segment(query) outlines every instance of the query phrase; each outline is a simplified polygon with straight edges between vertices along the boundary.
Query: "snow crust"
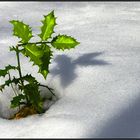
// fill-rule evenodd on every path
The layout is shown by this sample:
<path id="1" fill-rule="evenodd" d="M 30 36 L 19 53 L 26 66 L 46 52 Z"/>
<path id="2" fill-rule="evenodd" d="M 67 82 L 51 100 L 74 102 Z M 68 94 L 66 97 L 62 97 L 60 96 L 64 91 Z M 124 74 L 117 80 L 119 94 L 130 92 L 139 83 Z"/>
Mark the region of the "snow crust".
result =
<path id="1" fill-rule="evenodd" d="M 43 115 L 34 115 L 17 121 L 15 120 L 11 121 L 1 118 L 0 119 L 0 138 L 72 138 L 123 137 L 140 137 L 140 2 L 0 2 L 0 68 L 2 68 L 8 64 L 16 64 L 14 55 L 9 52 L 9 46 L 16 44 L 18 40 L 12 36 L 12 25 L 8 22 L 13 19 L 19 19 L 32 26 L 34 33 L 39 33 L 40 20 L 47 14 L 52 10 L 54 10 L 57 17 L 57 25 L 55 29 L 56 34 L 58 33 L 70 35 L 76 38 L 81 44 L 75 49 L 63 52 L 59 51 L 54 51 L 54 58 L 50 67 L 50 73 L 46 82 L 41 75 L 36 73 L 38 69 L 30 64 L 27 59 L 22 58 L 22 71 L 26 73 L 32 71 L 32 74 L 36 76 L 39 81 L 55 89 L 55 93 L 59 96 L 59 100 L 52 105 Z M 7 117 L 15 111 L 9 108 L 10 100 L 12 96 L 10 88 L 7 88 L 0 96 L 0 117 Z M 0 83 L 2 83 L 4 79 L 0 79 Z"/>

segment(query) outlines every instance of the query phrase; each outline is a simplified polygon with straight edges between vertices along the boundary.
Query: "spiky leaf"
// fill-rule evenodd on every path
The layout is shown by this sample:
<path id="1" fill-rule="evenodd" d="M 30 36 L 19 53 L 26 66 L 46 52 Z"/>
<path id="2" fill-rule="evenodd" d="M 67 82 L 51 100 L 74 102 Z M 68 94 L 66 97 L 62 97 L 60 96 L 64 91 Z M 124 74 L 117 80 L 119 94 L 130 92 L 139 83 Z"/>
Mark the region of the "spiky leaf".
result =
<path id="1" fill-rule="evenodd" d="M 7 75 L 7 71 L 4 69 L 5 70 L 0 69 L 0 76 L 6 77 L 5 76 Z"/>
<path id="2" fill-rule="evenodd" d="M 43 44 L 39 46 L 38 46 L 35 44 L 29 44 L 23 47 L 25 48 L 25 49 L 23 54 L 31 59 L 29 60 L 33 62 L 33 65 L 37 65 L 39 68 L 39 73 L 41 73 L 44 77 L 46 80 L 46 77 L 49 72 L 48 68 L 49 69 L 50 60 L 52 55 L 52 51 L 50 50 L 49 46 L 45 45 L 47 44 Z"/>
<path id="3" fill-rule="evenodd" d="M 42 99 L 40 95 L 39 86 L 38 84 L 28 83 L 30 84 L 25 85 L 24 90 L 25 95 L 28 96 L 29 99 L 31 104 L 32 104 L 39 113 L 41 113 L 43 108 L 42 109 L 43 102 L 42 104 Z"/>
<path id="4" fill-rule="evenodd" d="M 17 96 L 13 97 L 13 99 L 11 101 L 11 108 L 14 108 L 19 106 L 21 101 L 21 100 L 25 99 L 25 95 L 20 94 Z"/>
<path id="5" fill-rule="evenodd" d="M 32 28 L 28 26 L 30 25 L 25 24 L 21 21 L 16 20 L 13 20 L 9 22 L 13 24 L 13 35 L 19 37 L 17 38 L 21 38 L 21 41 L 19 42 L 23 43 L 27 43 L 31 38 L 32 37 L 33 37 L 31 29 Z"/>
<path id="6" fill-rule="evenodd" d="M 0 69 L 0 76 L 1 76 L 5 77 L 8 73 L 9 70 L 13 70 L 18 69 L 17 67 L 10 65 L 9 65 L 4 68 L 6 69 Z"/>
<path id="7" fill-rule="evenodd" d="M 34 83 L 37 84 L 38 83 L 36 79 L 35 80 L 35 76 L 34 78 L 31 74 L 28 74 L 24 76 L 23 75 L 22 79 L 30 83 Z"/>
<path id="8" fill-rule="evenodd" d="M 73 38 L 73 37 L 65 35 L 59 35 L 55 37 L 54 37 L 51 43 L 53 47 L 60 50 L 61 48 L 62 50 L 74 48 L 75 46 L 79 44 L 79 42 L 75 41 L 77 40 Z"/>
<path id="9" fill-rule="evenodd" d="M 54 27 L 56 24 L 56 17 L 54 15 L 54 11 L 53 11 L 48 14 L 49 15 L 44 16 L 44 20 L 42 20 L 43 26 L 41 28 L 41 34 L 39 34 L 39 38 L 40 37 L 42 41 L 45 41 L 51 37 L 51 36 L 54 32 Z"/>
<path id="10" fill-rule="evenodd" d="M 10 65 L 9 65 L 5 67 L 6 71 L 18 69 L 18 67 Z"/>
<path id="11" fill-rule="evenodd" d="M 12 83 L 16 84 L 20 83 L 20 78 L 15 78 L 15 76 L 12 80 L 10 79 L 6 80 L 4 84 L 2 85 L 0 85 L 0 89 L 2 92 L 5 87 L 6 86 L 8 86 Z"/>
<path id="12" fill-rule="evenodd" d="M 8 81 L 7 79 L 3 85 L 0 85 L 0 89 L 2 92 L 5 87 L 6 86 L 8 86 L 12 83 L 14 82 L 10 79 L 8 79 Z"/>
<path id="13" fill-rule="evenodd" d="M 43 51 L 44 53 L 42 57 L 41 58 L 42 63 L 43 62 L 40 66 L 39 71 L 39 72 L 44 76 L 45 80 L 49 72 L 49 67 L 50 61 L 52 57 L 52 52 L 49 47 L 46 47 L 46 45 L 43 45 L 44 47 Z"/>

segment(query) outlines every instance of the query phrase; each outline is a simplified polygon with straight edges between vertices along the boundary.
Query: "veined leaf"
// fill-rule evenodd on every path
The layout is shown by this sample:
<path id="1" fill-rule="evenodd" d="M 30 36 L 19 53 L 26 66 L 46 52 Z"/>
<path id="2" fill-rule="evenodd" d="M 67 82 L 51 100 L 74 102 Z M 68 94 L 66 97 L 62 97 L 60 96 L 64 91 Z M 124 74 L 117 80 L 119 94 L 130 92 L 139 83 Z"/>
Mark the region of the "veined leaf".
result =
<path id="1" fill-rule="evenodd" d="M 52 11 L 52 12 L 45 16 L 44 15 L 44 20 L 42 21 L 43 25 L 41 28 L 41 34 L 39 34 L 39 38 L 40 37 L 42 41 L 46 41 L 47 39 L 51 37 L 51 36 L 54 32 L 54 27 L 56 24 L 56 17 L 54 15 L 54 11 Z"/>
<path id="2" fill-rule="evenodd" d="M 73 37 L 65 35 L 59 35 L 55 37 L 54 37 L 51 43 L 53 47 L 60 50 L 61 48 L 62 50 L 74 48 L 76 45 L 81 44 L 75 40 L 77 39 L 74 39 Z"/>
<path id="3" fill-rule="evenodd" d="M 35 44 L 29 44 L 23 47 L 26 49 L 24 51 L 24 55 L 31 58 L 29 59 L 34 62 L 34 65 L 41 65 L 42 63 L 42 61 L 40 59 L 41 55 L 42 57 L 44 52 L 41 50 L 42 49 Z"/>
<path id="4" fill-rule="evenodd" d="M 50 46 L 48 46 L 45 44 L 40 45 L 38 46 L 35 44 L 29 44 L 25 46 L 24 45 L 24 49 L 25 49 L 23 54 L 31 59 L 29 60 L 32 61 L 33 61 L 33 65 L 37 65 L 39 68 L 39 73 L 41 73 L 44 77 L 46 80 L 46 77 L 49 72 L 48 68 L 50 63 L 51 55 L 52 57 L 52 52 L 49 47 Z"/>
<path id="5" fill-rule="evenodd" d="M 28 27 L 30 26 L 25 24 L 21 21 L 15 20 L 13 20 L 9 22 L 12 23 L 14 27 L 13 30 L 13 35 L 18 36 L 16 37 L 21 38 L 21 41 L 19 42 L 23 43 L 27 43 L 31 38 L 32 37 L 33 37 L 31 29 L 31 27 Z"/>

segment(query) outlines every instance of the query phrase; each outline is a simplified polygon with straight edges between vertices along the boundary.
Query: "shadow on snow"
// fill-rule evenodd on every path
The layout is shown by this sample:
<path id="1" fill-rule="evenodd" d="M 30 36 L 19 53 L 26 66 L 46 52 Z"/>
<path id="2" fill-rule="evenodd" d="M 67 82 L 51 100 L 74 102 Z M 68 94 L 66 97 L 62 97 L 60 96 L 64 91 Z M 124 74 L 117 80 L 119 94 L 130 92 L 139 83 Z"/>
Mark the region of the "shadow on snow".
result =
<path id="1" fill-rule="evenodd" d="M 94 66 L 98 65 L 98 66 L 102 65 L 106 65 L 110 64 L 103 60 L 97 60 L 96 57 L 103 54 L 103 52 L 96 52 L 94 53 L 89 53 L 83 54 L 83 55 L 78 57 L 77 59 L 73 60 L 72 59 L 72 58 L 66 55 L 57 55 L 55 59 L 53 60 L 55 61 L 57 65 L 52 69 L 51 68 L 50 73 L 54 76 L 59 75 L 60 77 L 62 87 L 65 88 L 70 84 L 71 84 L 72 81 L 77 78 L 76 69 L 77 66 Z"/>

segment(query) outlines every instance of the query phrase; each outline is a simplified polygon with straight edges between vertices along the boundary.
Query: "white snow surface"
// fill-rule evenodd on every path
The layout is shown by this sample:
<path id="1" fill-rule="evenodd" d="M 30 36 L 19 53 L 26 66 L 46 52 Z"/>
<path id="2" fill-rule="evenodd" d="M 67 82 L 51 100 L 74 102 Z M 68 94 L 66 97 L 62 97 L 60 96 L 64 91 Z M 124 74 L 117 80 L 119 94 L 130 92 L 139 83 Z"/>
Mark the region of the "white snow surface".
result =
<path id="1" fill-rule="evenodd" d="M 7 120 L 2 117 L 7 117 L 14 112 L 9 106 L 12 95 L 10 88 L 6 88 L 4 92 L 0 94 L 0 137 L 3 138 L 82 138 L 135 137 L 140 137 L 140 2 L 0 2 L 0 68 L 2 68 L 8 64 L 16 64 L 16 60 L 13 52 L 9 52 L 9 46 L 15 45 L 18 40 L 17 38 L 12 36 L 12 26 L 8 21 L 15 19 L 22 20 L 32 27 L 34 34 L 40 33 L 41 19 L 53 9 L 57 18 L 57 24 L 54 36 L 60 33 L 70 35 L 77 39 L 81 43 L 76 48 L 68 51 L 55 51 L 50 68 L 50 72 L 46 80 L 39 74 L 37 74 L 38 68 L 32 66 L 28 59 L 22 57 L 22 69 L 23 73 L 31 73 L 41 82 L 55 89 L 55 92 L 59 98 L 44 114 L 31 116 L 24 119 L 16 120 Z M 36 41 L 40 38 L 36 38 L 31 41 Z M 3 79 L 1 79 L 0 83 L 3 83 Z"/>

